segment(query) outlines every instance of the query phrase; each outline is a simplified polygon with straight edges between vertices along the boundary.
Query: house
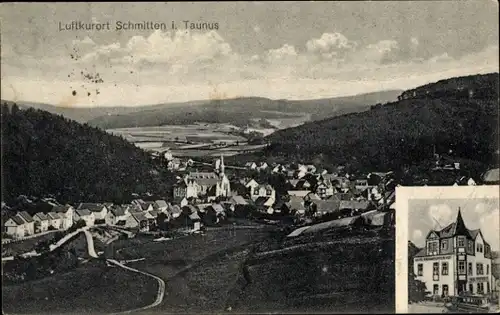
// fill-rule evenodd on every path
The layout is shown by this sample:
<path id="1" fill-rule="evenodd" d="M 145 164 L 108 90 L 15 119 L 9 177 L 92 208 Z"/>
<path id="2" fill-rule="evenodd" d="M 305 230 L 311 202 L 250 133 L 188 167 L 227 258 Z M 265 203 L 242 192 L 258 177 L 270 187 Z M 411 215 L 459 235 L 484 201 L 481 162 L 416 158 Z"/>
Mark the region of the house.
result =
<path id="1" fill-rule="evenodd" d="M 303 198 L 310 193 L 312 192 L 308 190 L 290 190 L 286 193 L 290 196 L 295 196 Z"/>
<path id="2" fill-rule="evenodd" d="M 249 162 L 245 163 L 245 168 L 249 170 L 255 170 L 257 168 L 257 164 L 254 162 Z"/>
<path id="3" fill-rule="evenodd" d="M 291 212 L 295 212 L 299 214 L 305 214 L 306 209 L 305 204 L 303 198 L 296 196 L 290 196 L 289 202 L 288 200 L 285 204 L 285 205 Z"/>
<path id="4" fill-rule="evenodd" d="M 287 181 L 287 182 L 290 186 L 290 188 L 291 186 L 294 190 L 299 182 L 299 179 L 290 179 L 288 180 Z"/>
<path id="5" fill-rule="evenodd" d="M 220 204 L 212 204 L 205 208 L 205 213 L 203 217 L 203 220 L 204 224 L 208 225 L 212 225 L 216 224 L 221 221 L 220 220 L 226 216 L 225 211 L 222 205 Z"/>
<path id="6" fill-rule="evenodd" d="M 267 169 L 268 169 L 269 165 L 265 162 L 260 162 L 262 163 L 259 163 L 258 169 L 259 171 L 263 171 Z"/>
<path id="7" fill-rule="evenodd" d="M 60 216 L 59 213 L 55 212 L 50 212 L 46 214 L 49 219 L 49 225 L 58 230 L 62 228 L 63 219 L 64 218 Z"/>
<path id="8" fill-rule="evenodd" d="M 70 205 L 61 205 L 53 207 L 52 211 L 58 213 L 60 216 L 62 221 L 61 228 L 61 229 L 66 230 L 70 228 L 73 224 L 74 220 L 73 219 L 75 208 Z"/>
<path id="9" fill-rule="evenodd" d="M 315 200 L 321 200 L 321 198 L 316 194 L 312 192 L 308 193 L 303 199 L 307 202 L 311 202 Z"/>
<path id="10" fill-rule="evenodd" d="M 490 245 L 485 239 L 481 230 L 471 230 L 466 227 L 459 208 L 455 222 L 452 223 L 440 230 L 432 230 L 427 234 L 424 248 L 413 257 L 413 267 L 417 279 L 425 283 L 434 296 L 454 296 L 466 293 L 471 294 L 490 294 L 494 287 L 491 274 L 492 268 L 492 254 Z"/>
<path id="11" fill-rule="evenodd" d="M 272 168 L 272 173 L 281 173 L 286 172 L 287 168 L 283 165 L 278 164 L 276 165 Z"/>
<path id="12" fill-rule="evenodd" d="M 255 206 L 260 210 L 267 209 L 273 206 L 275 202 L 275 200 L 274 198 L 262 197 L 258 197 L 254 202 Z"/>
<path id="13" fill-rule="evenodd" d="M 48 216 L 42 212 L 41 212 L 34 214 L 33 218 L 35 221 L 35 233 L 39 233 L 47 231 L 50 225 Z"/>
<path id="14" fill-rule="evenodd" d="M 105 218 L 108 211 L 108 210 L 104 204 L 96 203 L 80 203 L 77 209 L 82 210 L 86 209 L 94 213 L 94 224 L 101 224 L 105 223 Z"/>
<path id="15" fill-rule="evenodd" d="M 300 179 L 296 182 L 294 186 L 296 190 L 310 190 L 311 186 L 312 188 L 312 183 L 308 180 L 304 178 L 305 176 L 304 177 Z"/>
<path id="16" fill-rule="evenodd" d="M 165 200 L 156 200 L 153 205 L 154 209 L 159 211 L 162 212 L 166 212 L 168 208 L 168 205 Z"/>
<path id="17" fill-rule="evenodd" d="M 122 221 L 126 221 L 128 217 L 130 214 L 129 207 L 126 206 L 124 207 L 116 205 L 110 209 L 106 215 L 105 219 L 105 223 L 108 225 L 116 225 L 118 222 Z"/>
<path id="18" fill-rule="evenodd" d="M 174 186 L 173 193 L 173 197 L 175 201 L 181 200 L 185 198 L 189 198 L 196 197 L 198 196 L 198 192 L 200 189 L 196 181 L 192 179 L 188 178 L 186 178 L 179 180 Z"/>
<path id="19" fill-rule="evenodd" d="M 145 232 L 149 231 L 149 220 L 145 215 L 143 212 L 137 212 L 135 213 L 131 213 L 131 215 L 127 217 L 126 221 L 125 222 L 125 227 L 130 228 L 139 228 L 139 231 Z"/>
<path id="20" fill-rule="evenodd" d="M 170 216 L 171 217 L 175 219 L 175 218 L 179 217 L 182 212 L 181 207 L 182 206 L 176 205 L 171 205 L 168 210 L 167 210 Z"/>
<path id="21" fill-rule="evenodd" d="M 265 184 L 254 187 L 251 192 L 251 200 L 255 200 L 260 197 L 263 197 L 275 199 L 276 197 L 276 192 L 274 188 L 270 185 L 268 184 Z"/>
<path id="22" fill-rule="evenodd" d="M 16 215 L 8 219 L 5 223 L 5 232 L 10 236 L 16 239 L 22 238 L 29 235 L 27 230 L 26 223 L 22 217 L 21 217 L 16 214 Z"/>
<path id="23" fill-rule="evenodd" d="M 31 235 L 35 234 L 35 221 L 26 211 L 22 211 L 17 213 L 17 214 L 9 219 L 5 223 L 5 232 L 10 235 L 14 238 L 22 238 Z"/>
<path id="24" fill-rule="evenodd" d="M 89 210 L 88 209 L 84 209 L 78 210 L 77 208 L 74 213 L 74 221 L 75 223 L 81 220 L 85 221 L 87 227 L 88 226 L 93 226 L 95 222 L 95 214 Z"/>
<path id="25" fill-rule="evenodd" d="M 333 195 L 335 191 L 335 189 L 331 182 L 328 180 L 322 180 L 320 181 L 319 181 L 317 186 L 316 187 L 316 191 L 315 191 L 318 196 L 323 199 Z"/>
<path id="26" fill-rule="evenodd" d="M 187 217 L 189 218 L 188 223 L 188 227 L 192 229 L 193 231 L 197 231 L 201 229 L 201 219 L 198 214 L 197 212 L 193 212 Z"/>
<path id="27" fill-rule="evenodd" d="M 188 174 L 179 182 L 174 186 L 174 199 L 178 200 L 184 198 L 196 197 L 194 198 L 206 197 L 210 199 L 214 199 L 220 197 L 227 197 L 231 196 L 230 182 L 224 171 L 225 167 L 223 157 L 221 155 L 220 162 L 216 163 L 216 170 L 213 172 L 192 172 Z"/>
<path id="28" fill-rule="evenodd" d="M 317 169 L 316 168 L 314 165 L 310 164 L 309 165 L 305 165 L 306 171 L 309 173 L 315 173 Z"/>
<path id="29" fill-rule="evenodd" d="M 339 211 L 340 203 L 340 201 L 336 200 L 313 200 L 315 201 L 311 201 L 310 208 L 315 215 L 318 216 Z"/>

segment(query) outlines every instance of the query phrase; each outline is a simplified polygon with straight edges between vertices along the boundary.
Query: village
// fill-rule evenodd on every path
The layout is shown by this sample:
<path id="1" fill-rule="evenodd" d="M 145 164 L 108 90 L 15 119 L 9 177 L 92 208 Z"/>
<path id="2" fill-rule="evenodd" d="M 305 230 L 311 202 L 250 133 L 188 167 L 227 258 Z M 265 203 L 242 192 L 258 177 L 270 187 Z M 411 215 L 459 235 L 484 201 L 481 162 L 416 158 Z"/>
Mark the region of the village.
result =
<path id="1" fill-rule="evenodd" d="M 228 223 L 228 218 L 248 219 L 266 224 L 286 224 L 300 227 L 317 223 L 361 216 L 377 225 L 391 224 L 395 207 L 395 189 L 398 184 L 393 172 L 373 172 L 366 174 L 348 174 L 341 165 L 333 173 L 310 164 L 284 165 L 261 162 L 247 162 L 244 167 L 226 166 L 222 154 L 213 164 L 196 162 L 191 159 L 174 158 L 169 152 L 164 152 L 165 166 L 177 174 L 177 182 L 174 186 L 170 198 L 156 199 L 148 192 L 143 196 L 138 195 L 128 204 L 116 204 L 105 201 L 98 203 L 61 204 L 53 198 L 43 198 L 41 211 L 31 215 L 26 211 L 20 211 L 4 221 L 3 242 L 31 238 L 58 230 L 63 231 L 77 223 L 81 226 L 105 225 L 146 232 L 169 230 L 181 230 L 192 233 L 197 232 L 205 226 L 219 226 Z M 433 170 L 453 171 L 460 168 L 459 162 L 440 165 L 438 159 Z M 452 185 L 476 185 L 475 179 L 461 176 Z M 27 196 L 20 196 L 28 205 L 31 201 Z M 8 205 L 2 203 L 2 210 L 8 209 Z"/>

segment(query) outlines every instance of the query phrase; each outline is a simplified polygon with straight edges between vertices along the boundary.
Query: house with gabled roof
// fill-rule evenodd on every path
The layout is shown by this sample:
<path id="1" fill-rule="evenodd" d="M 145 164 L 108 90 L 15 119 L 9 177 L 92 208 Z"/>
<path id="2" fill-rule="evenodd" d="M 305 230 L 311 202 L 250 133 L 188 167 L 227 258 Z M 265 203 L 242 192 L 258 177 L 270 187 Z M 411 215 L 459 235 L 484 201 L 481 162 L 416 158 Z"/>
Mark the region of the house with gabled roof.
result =
<path id="1" fill-rule="evenodd" d="M 126 220 L 130 214 L 129 207 L 125 206 L 125 207 L 119 205 L 115 205 L 110 209 L 106 215 L 105 220 L 106 224 L 111 225 L 115 225 L 119 222 L 122 221 L 126 221 Z"/>
<path id="2" fill-rule="evenodd" d="M 431 230 L 427 233 L 425 246 L 413 257 L 413 267 L 417 280 L 423 281 L 434 296 L 447 296 L 460 295 L 465 293 L 472 294 L 487 294 L 491 292 L 494 284 L 491 276 L 492 264 L 492 254 L 490 245 L 485 239 L 480 229 L 470 230 L 466 226 L 459 207 L 456 220 L 440 230 Z"/>
<path id="3" fill-rule="evenodd" d="M 103 223 L 105 222 L 105 218 L 108 211 L 107 207 L 103 204 L 99 203 L 80 203 L 77 209 L 80 210 L 86 209 L 90 211 L 94 214 L 95 224 Z"/>
<path id="4" fill-rule="evenodd" d="M 81 220 L 85 221 L 87 227 L 88 226 L 93 226 L 95 222 L 95 214 L 89 210 L 87 209 L 76 209 L 74 213 L 74 221 L 75 223 Z"/>
<path id="5" fill-rule="evenodd" d="M 309 190 L 290 190 L 286 193 L 290 196 L 295 196 L 303 198 L 308 195 L 308 194 L 312 192 Z"/>
<path id="6" fill-rule="evenodd" d="M 296 196 L 290 196 L 288 201 L 284 203 L 286 204 L 285 205 L 291 212 L 295 212 L 302 215 L 305 214 L 306 208 L 305 203 L 303 198 Z"/>
<path id="7" fill-rule="evenodd" d="M 52 208 L 52 212 L 58 213 L 61 218 L 61 229 L 66 230 L 70 228 L 73 224 L 74 219 L 73 221 L 74 211 L 75 211 L 74 207 L 68 204 L 64 205 L 59 205 Z"/>
<path id="8" fill-rule="evenodd" d="M 159 211 L 162 212 L 166 212 L 168 208 L 168 205 L 166 201 L 164 200 L 156 200 L 154 203 L 154 209 Z"/>
<path id="9" fill-rule="evenodd" d="M 312 200 L 309 206 L 310 208 L 316 216 L 319 216 L 324 215 L 329 213 L 338 212 L 339 210 L 340 205 L 340 201 L 336 200 Z"/>
<path id="10" fill-rule="evenodd" d="M 35 233 L 39 233 L 47 231 L 50 225 L 50 222 L 48 217 L 45 213 L 41 212 L 37 212 L 33 217 L 33 218 L 35 221 Z"/>
<path id="11" fill-rule="evenodd" d="M 267 184 L 262 184 L 264 185 L 259 185 L 255 187 L 251 190 L 251 200 L 255 200 L 260 197 L 272 198 L 274 201 L 276 198 L 276 192 L 274 188 L 271 185 Z"/>
<path id="12" fill-rule="evenodd" d="M 138 212 L 134 213 L 131 213 L 131 215 L 127 217 L 126 221 L 125 222 L 125 227 L 130 228 L 139 228 L 140 231 L 149 231 L 149 220 L 145 215 L 143 212 Z"/>
<path id="13" fill-rule="evenodd" d="M 62 219 L 58 212 L 50 212 L 46 214 L 49 219 L 50 225 L 53 228 L 58 230 L 61 229 L 62 225 Z"/>
<path id="14" fill-rule="evenodd" d="M 22 238 L 31 235 L 35 234 L 35 221 L 26 211 L 22 211 L 17 213 L 16 215 L 8 219 L 4 224 L 6 233 L 14 238 Z"/>

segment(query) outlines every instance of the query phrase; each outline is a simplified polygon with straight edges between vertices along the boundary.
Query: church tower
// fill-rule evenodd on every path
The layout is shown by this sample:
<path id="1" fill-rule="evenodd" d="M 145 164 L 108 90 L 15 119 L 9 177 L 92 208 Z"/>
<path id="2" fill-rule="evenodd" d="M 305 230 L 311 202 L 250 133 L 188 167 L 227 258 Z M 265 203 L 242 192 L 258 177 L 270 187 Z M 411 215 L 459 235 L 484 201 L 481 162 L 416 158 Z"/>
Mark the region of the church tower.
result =
<path id="1" fill-rule="evenodd" d="M 220 175 L 223 176 L 224 174 L 225 169 L 224 162 L 224 158 L 223 154 L 221 154 L 220 163 Z"/>

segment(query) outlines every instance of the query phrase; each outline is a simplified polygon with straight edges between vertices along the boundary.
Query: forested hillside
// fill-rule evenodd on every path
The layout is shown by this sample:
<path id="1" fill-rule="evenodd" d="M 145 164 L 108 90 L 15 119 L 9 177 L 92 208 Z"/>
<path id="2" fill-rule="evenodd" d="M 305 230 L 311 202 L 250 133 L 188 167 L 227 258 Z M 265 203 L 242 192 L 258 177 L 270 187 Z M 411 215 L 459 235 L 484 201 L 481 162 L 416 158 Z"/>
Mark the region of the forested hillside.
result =
<path id="1" fill-rule="evenodd" d="M 460 90 L 468 88 L 467 84 L 477 86 L 475 79 L 480 80 L 480 86 L 489 89 L 478 95 L 471 95 L 460 93 L 444 93 L 441 97 L 411 98 L 372 107 L 369 111 L 344 115 L 276 132 L 267 138 L 272 144 L 264 154 L 269 157 L 277 157 L 284 160 L 297 160 L 308 161 L 319 160 L 328 163 L 349 165 L 357 169 L 391 169 L 420 164 L 433 158 L 435 152 L 448 154 L 450 158 L 472 163 L 475 168 L 479 169 L 498 164 L 495 154 L 498 147 L 498 73 L 470 77 L 466 80 L 451 79 L 461 83 Z M 439 85 L 445 86 L 448 91 L 459 91 L 446 80 L 426 87 L 441 90 Z"/>
<path id="2" fill-rule="evenodd" d="M 89 124 L 106 129 L 130 127 L 191 124 L 196 122 L 219 123 L 229 123 L 239 126 L 246 126 L 253 119 L 269 119 L 290 118 L 295 115 L 300 117 L 306 114 L 311 114 L 311 121 L 339 115 L 367 110 L 371 104 L 395 100 L 401 91 L 390 90 L 344 97 L 307 100 L 276 100 L 259 97 L 245 97 L 230 99 L 218 99 L 192 102 L 146 106 L 139 112 L 105 115 L 89 120 Z"/>
<path id="3" fill-rule="evenodd" d="M 133 192 L 142 194 L 148 192 L 167 196 L 173 179 L 172 174 L 167 173 L 159 166 L 155 165 L 147 153 L 121 138 L 106 133 L 102 130 L 78 123 L 48 112 L 31 108 L 22 111 L 16 104 L 9 108 L 6 103 L 2 105 L 2 200 L 7 202 L 20 195 L 40 197 L 51 195 L 61 202 L 102 201 L 124 202 L 130 199 Z"/>

